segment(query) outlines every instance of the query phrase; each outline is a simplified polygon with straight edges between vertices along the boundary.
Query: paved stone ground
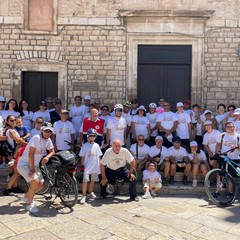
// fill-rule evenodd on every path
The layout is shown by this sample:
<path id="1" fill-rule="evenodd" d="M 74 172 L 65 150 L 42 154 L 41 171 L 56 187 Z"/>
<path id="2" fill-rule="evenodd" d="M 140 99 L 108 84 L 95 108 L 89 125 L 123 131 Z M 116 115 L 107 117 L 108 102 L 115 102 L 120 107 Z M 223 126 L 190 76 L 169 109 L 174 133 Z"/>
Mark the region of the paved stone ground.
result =
<path id="1" fill-rule="evenodd" d="M 39 213 L 33 215 L 25 210 L 25 205 L 20 201 L 21 194 L 13 196 L 4 197 L 0 196 L 0 239 L 18 240 L 23 239 L 35 239 L 33 240 L 44 239 L 52 240 L 59 239 L 91 239 L 95 240 L 100 239 L 116 240 L 123 239 L 141 239 L 156 240 L 171 239 L 175 240 L 188 239 L 194 239 L 240 240 L 240 201 L 236 201 L 233 206 L 226 208 L 218 208 L 208 203 L 205 196 L 199 193 L 183 194 L 178 192 L 170 194 L 160 192 L 156 198 L 146 200 L 141 198 L 139 202 L 129 202 L 127 197 L 123 196 L 119 197 L 103 199 L 97 199 L 93 201 L 89 201 L 84 205 L 77 204 L 72 210 L 63 207 L 57 199 L 52 205 L 45 201 L 42 196 L 37 196 L 35 200 L 40 209 Z"/>

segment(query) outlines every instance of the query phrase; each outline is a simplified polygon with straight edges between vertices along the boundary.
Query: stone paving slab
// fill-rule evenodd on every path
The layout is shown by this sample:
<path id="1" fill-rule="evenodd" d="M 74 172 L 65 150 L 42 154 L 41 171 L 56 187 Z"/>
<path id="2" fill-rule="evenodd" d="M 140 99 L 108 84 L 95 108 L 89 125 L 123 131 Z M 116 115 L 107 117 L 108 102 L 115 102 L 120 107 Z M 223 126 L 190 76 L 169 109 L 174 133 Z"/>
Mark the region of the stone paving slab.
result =
<path id="1" fill-rule="evenodd" d="M 41 211 L 35 214 L 31 214 L 25 210 L 25 205 L 21 200 L 21 194 L 13 196 L 0 197 L 0 239 L 13 239 L 17 240 L 22 239 L 26 240 L 31 239 L 37 240 L 42 239 L 52 240 L 59 239 L 72 239 L 113 240 L 131 239 L 142 240 L 201 240 L 214 239 L 218 240 L 227 239 L 233 240 L 240 239 L 240 202 L 238 201 L 228 208 L 219 208 L 206 202 L 206 197 L 197 195 L 174 196 L 162 194 L 154 199 L 142 199 L 138 202 L 130 202 L 127 196 L 117 196 L 113 198 L 99 199 L 88 201 L 85 205 L 77 204 L 73 209 L 69 209 L 62 206 L 58 198 L 52 203 L 46 202 L 42 196 L 36 196 L 35 201 Z"/>

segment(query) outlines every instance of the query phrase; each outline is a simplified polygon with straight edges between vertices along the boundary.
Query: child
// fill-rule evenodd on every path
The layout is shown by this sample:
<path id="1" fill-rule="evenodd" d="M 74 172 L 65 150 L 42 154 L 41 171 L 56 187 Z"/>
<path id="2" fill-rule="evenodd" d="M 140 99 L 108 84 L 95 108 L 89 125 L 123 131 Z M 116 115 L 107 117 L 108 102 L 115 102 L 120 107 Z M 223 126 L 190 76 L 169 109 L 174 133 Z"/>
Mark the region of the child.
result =
<path id="1" fill-rule="evenodd" d="M 16 124 L 15 128 L 19 134 L 22 139 L 26 142 L 28 142 L 30 136 L 30 132 L 27 128 L 27 127 L 23 125 L 22 120 L 22 118 L 21 117 L 17 117 L 16 120 Z"/>
<path id="2" fill-rule="evenodd" d="M 87 132 L 87 138 L 88 142 L 84 143 L 80 151 L 79 155 L 81 158 L 81 171 L 85 172 L 84 173 L 83 175 L 82 192 L 82 198 L 80 202 L 83 205 L 86 201 L 87 188 L 87 184 L 91 178 L 89 188 L 89 196 L 95 200 L 96 196 L 93 191 L 95 182 L 99 181 L 98 176 L 100 173 L 100 156 L 102 156 L 102 153 L 100 148 L 98 144 L 94 142 L 97 136 L 97 133 L 95 129 L 89 129 Z"/>
<path id="3" fill-rule="evenodd" d="M 145 193 L 142 197 L 142 198 L 147 199 L 152 198 L 152 196 L 155 197 L 157 196 L 156 191 L 157 191 L 162 187 L 161 180 L 161 176 L 157 170 L 156 169 L 156 163 L 155 163 L 151 161 L 147 164 L 146 168 L 147 169 L 143 171 L 143 186 L 144 184 L 143 190 L 144 188 Z M 150 193 L 151 191 L 151 195 Z"/>

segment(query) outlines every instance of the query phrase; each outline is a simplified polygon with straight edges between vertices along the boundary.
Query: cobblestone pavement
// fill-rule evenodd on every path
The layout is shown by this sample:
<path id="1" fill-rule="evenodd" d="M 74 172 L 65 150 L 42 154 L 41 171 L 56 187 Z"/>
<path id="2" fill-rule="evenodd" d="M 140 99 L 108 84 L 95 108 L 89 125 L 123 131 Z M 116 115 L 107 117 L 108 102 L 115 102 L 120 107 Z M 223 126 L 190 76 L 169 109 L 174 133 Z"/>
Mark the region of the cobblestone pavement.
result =
<path id="1" fill-rule="evenodd" d="M 52 240 L 59 239 L 91 239 L 95 240 L 100 239 L 116 240 L 121 239 L 146 239 L 150 240 L 165 239 L 172 239 L 176 240 L 185 239 L 215 239 L 219 240 L 223 239 L 236 240 L 240 240 L 240 201 L 237 201 L 233 206 L 226 208 L 218 208 L 213 205 L 209 205 L 205 197 L 198 194 L 193 195 L 169 194 L 162 195 L 160 192 L 157 198 L 151 199 L 142 199 L 138 202 L 129 202 L 127 197 L 119 197 L 103 199 L 90 200 L 84 205 L 77 204 L 72 210 L 63 207 L 57 199 L 52 205 L 41 196 L 37 196 L 35 200 L 40 209 L 39 213 L 31 214 L 25 210 L 25 206 L 21 200 L 21 194 L 13 196 L 4 197 L 0 196 L 0 239 L 18 240 L 23 239 L 35 239 L 33 240 L 44 239 Z"/>

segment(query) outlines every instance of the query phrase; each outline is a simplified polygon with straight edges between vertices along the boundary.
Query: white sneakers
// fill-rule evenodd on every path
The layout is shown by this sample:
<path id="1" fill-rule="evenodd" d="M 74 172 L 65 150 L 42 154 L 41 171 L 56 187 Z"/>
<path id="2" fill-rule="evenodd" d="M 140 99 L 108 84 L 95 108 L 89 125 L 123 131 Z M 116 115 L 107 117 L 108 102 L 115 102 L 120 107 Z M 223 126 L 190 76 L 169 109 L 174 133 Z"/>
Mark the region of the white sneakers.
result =
<path id="1" fill-rule="evenodd" d="M 35 213 L 39 212 L 39 209 L 34 205 L 36 204 L 32 203 L 31 204 L 26 206 L 26 210 L 30 212 L 31 213 Z"/>
<path id="2" fill-rule="evenodd" d="M 86 202 L 86 196 L 85 195 L 81 198 L 80 203 L 81 204 L 85 204 Z"/>
<path id="3" fill-rule="evenodd" d="M 155 191 L 151 190 L 151 195 L 154 197 L 158 196 L 157 195 Z"/>
<path id="4" fill-rule="evenodd" d="M 114 186 L 108 183 L 106 188 L 106 192 L 109 194 L 113 194 L 114 192 Z"/>
<path id="5" fill-rule="evenodd" d="M 149 191 L 146 191 L 144 195 L 141 197 L 144 199 L 151 199 L 152 197 Z"/>
<path id="6" fill-rule="evenodd" d="M 93 199 L 96 199 L 97 197 L 94 192 L 91 192 L 88 196 Z"/>
<path id="7" fill-rule="evenodd" d="M 193 179 L 192 187 L 193 185 L 193 187 L 197 187 L 197 180 L 195 179 Z"/>

